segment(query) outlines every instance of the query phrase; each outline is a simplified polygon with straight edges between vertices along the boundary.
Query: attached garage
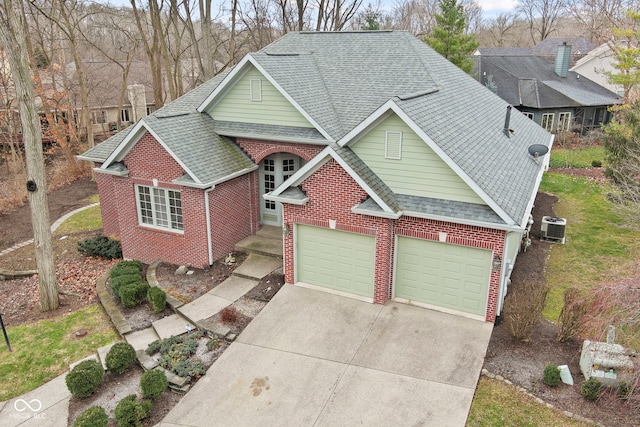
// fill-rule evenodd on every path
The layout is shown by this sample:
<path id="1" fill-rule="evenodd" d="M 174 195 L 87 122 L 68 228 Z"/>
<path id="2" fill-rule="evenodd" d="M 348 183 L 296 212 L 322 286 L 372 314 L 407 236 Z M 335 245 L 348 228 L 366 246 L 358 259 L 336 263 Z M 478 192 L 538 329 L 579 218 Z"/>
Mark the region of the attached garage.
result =
<path id="1" fill-rule="evenodd" d="M 374 278 L 375 240 L 374 236 L 352 233 L 330 229 L 297 224 L 295 231 L 296 253 L 296 281 L 366 298 L 373 298 L 374 292 Z"/>
<path id="2" fill-rule="evenodd" d="M 395 297 L 401 299 L 485 317 L 491 270 L 492 251 L 402 236 L 398 236 L 397 241 L 395 273 Z"/>

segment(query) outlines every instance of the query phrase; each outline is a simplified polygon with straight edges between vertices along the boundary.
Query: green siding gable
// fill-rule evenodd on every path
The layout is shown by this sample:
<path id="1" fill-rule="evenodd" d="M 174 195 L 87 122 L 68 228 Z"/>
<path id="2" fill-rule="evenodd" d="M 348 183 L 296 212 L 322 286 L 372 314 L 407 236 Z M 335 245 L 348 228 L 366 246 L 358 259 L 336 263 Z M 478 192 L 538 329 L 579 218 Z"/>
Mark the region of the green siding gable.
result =
<path id="1" fill-rule="evenodd" d="M 250 68 L 221 98 L 209 113 L 215 120 L 272 125 L 279 125 L 308 128 L 314 128 L 307 119 L 254 67 Z M 251 80 L 261 79 L 261 101 L 252 101 Z"/>
<path id="2" fill-rule="evenodd" d="M 479 204 L 486 204 L 444 161 L 395 114 L 391 114 L 350 147 L 395 193 Z M 385 158 L 385 150 L 386 132 L 402 132 L 401 153 L 400 159 Z"/>

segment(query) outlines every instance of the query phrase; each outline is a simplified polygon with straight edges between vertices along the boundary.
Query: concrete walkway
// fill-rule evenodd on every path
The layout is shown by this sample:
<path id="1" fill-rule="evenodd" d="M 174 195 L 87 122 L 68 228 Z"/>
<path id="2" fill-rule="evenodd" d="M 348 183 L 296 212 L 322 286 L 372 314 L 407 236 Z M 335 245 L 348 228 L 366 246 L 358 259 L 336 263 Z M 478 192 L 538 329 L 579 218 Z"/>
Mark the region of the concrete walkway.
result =
<path id="1" fill-rule="evenodd" d="M 464 426 L 466 421 L 492 330 L 492 324 L 394 302 L 381 306 L 286 284 L 190 391 L 163 420 L 161 427 L 211 426 L 212 414 L 225 425 L 250 426 L 282 425 L 301 426 L 382 426 L 395 425 Z"/>
<path id="2" fill-rule="evenodd" d="M 124 338 L 137 350 L 145 350 L 149 343 L 158 339 L 186 333 L 185 323 L 198 326 L 227 306 L 232 304 L 255 286 L 261 278 L 282 267 L 282 260 L 276 257 L 251 253 L 229 278 L 208 292 L 192 302 L 178 307 L 175 314 L 154 322 L 153 326 L 144 330 L 125 334 Z M 66 386 L 65 379 L 67 372 L 40 387 L 14 399 L 0 403 L 0 427 L 35 426 L 51 427 L 67 425 L 69 400 L 71 396 Z M 92 206 L 88 206 L 65 215 L 65 219 L 77 212 Z M 56 229 L 62 221 L 56 221 L 52 229 Z M 30 243 L 24 243 L 13 248 L 21 247 Z M 106 355 L 106 349 L 100 349 L 102 353 Z M 182 399 L 189 399 L 190 393 Z"/>
<path id="3" fill-rule="evenodd" d="M 94 207 L 99 205 L 99 203 L 94 203 L 77 209 L 64 215 L 55 221 L 51 226 L 51 233 L 55 232 L 60 225 L 70 217 L 81 211 Z M 18 243 L 11 247 L 4 250 L 0 251 L 0 256 L 7 254 L 13 251 L 33 243 L 34 242 L 33 238 L 23 242 Z"/>

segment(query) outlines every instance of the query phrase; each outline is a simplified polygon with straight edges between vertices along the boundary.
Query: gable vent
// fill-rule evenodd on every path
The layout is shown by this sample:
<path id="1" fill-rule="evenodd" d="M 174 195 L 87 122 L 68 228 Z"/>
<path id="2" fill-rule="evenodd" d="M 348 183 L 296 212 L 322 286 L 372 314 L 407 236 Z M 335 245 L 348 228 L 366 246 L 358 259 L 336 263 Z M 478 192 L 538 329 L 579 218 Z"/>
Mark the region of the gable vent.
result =
<path id="1" fill-rule="evenodd" d="M 385 158 L 390 159 L 394 159 L 398 160 L 401 159 L 402 141 L 402 132 L 398 131 L 387 131 L 386 133 L 385 154 Z"/>

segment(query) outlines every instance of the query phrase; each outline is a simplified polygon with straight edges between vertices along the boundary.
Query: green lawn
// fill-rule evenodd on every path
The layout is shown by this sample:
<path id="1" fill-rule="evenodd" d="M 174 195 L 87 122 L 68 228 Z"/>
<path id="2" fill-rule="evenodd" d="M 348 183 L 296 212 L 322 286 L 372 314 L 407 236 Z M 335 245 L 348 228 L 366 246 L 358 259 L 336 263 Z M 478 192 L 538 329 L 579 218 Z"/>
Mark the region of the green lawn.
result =
<path id="1" fill-rule="evenodd" d="M 498 427 L 502 426 L 539 427 L 555 426 L 560 427 L 573 427 L 592 426 L 592 424 L 580 423 L 565 416 L 559 412 L 536 403 L 533 399 L 500 381 L 488 379 L 483 377 L 480 380 L 474 396 L 473 402 L 466 425 L 468 427 Z"/>
<path id="2" fill-rule="evenodd" d="M 0 378 L 4 378 L 0 385 L 0 401 L 7 400 L 33 389 L 56 377 L 68 369 L 69 364 L 94 353 L 96 349 L 118 340 L 118 335 L 101 305 L 96 304 L 67 315 L 7 329 L 13 352 L 9 352 L 3 342 L 0 348 Z M 83 338 L 74 338 L 73 333 L 81 329 L 89 330 L 89 334 Z"/>
<path id="3" fill-rule="evenodd" d="M 100 206 L 94 206 L 94 207 L 86 209 L 73 215 L 69 218 L 58 228 L 54 234 L 55 236 L 59 236 L 77 232 L 89 231 L 94 230 L 98 230 L 102 228 L 102 223 Z M 89 203 L 95 203 L 99 201 L 97 194 L 85 200 Z"/>
<path id="4" fill-rule="evenodd" d="M 594 147 L 589 147 L 577 149 L 552 148 L 550 162 L 550 167 L 563 167 L 586 168 L 592 167 L 592 161 L 598 161 L 604 164 L 605 162 L 605 149 L 601 146 L 592 146 Z"/>
<path id="5" fill-rule="evenodd" d="M 547 319 L 556 322 L 562 306 L 564 290 L 569 286 L 587 290 L 593 286 L 616 275 L 637 258 L 640 245 L 640 232 L 627 228 L 606 198 L 607 192 L 612 189 L 608 186 L 588 179 L 557 174 L 547 173 L 543 179 L 540 190 L 555 194 L 560 199 L 555 209 L 556 215 L 567 219 L 566 237 L 568 242 L 564 245 L 553 245 L 548 263 L 546 277 L 551 289 L 548 298 L 547 305 L 543 314 Z"/>

